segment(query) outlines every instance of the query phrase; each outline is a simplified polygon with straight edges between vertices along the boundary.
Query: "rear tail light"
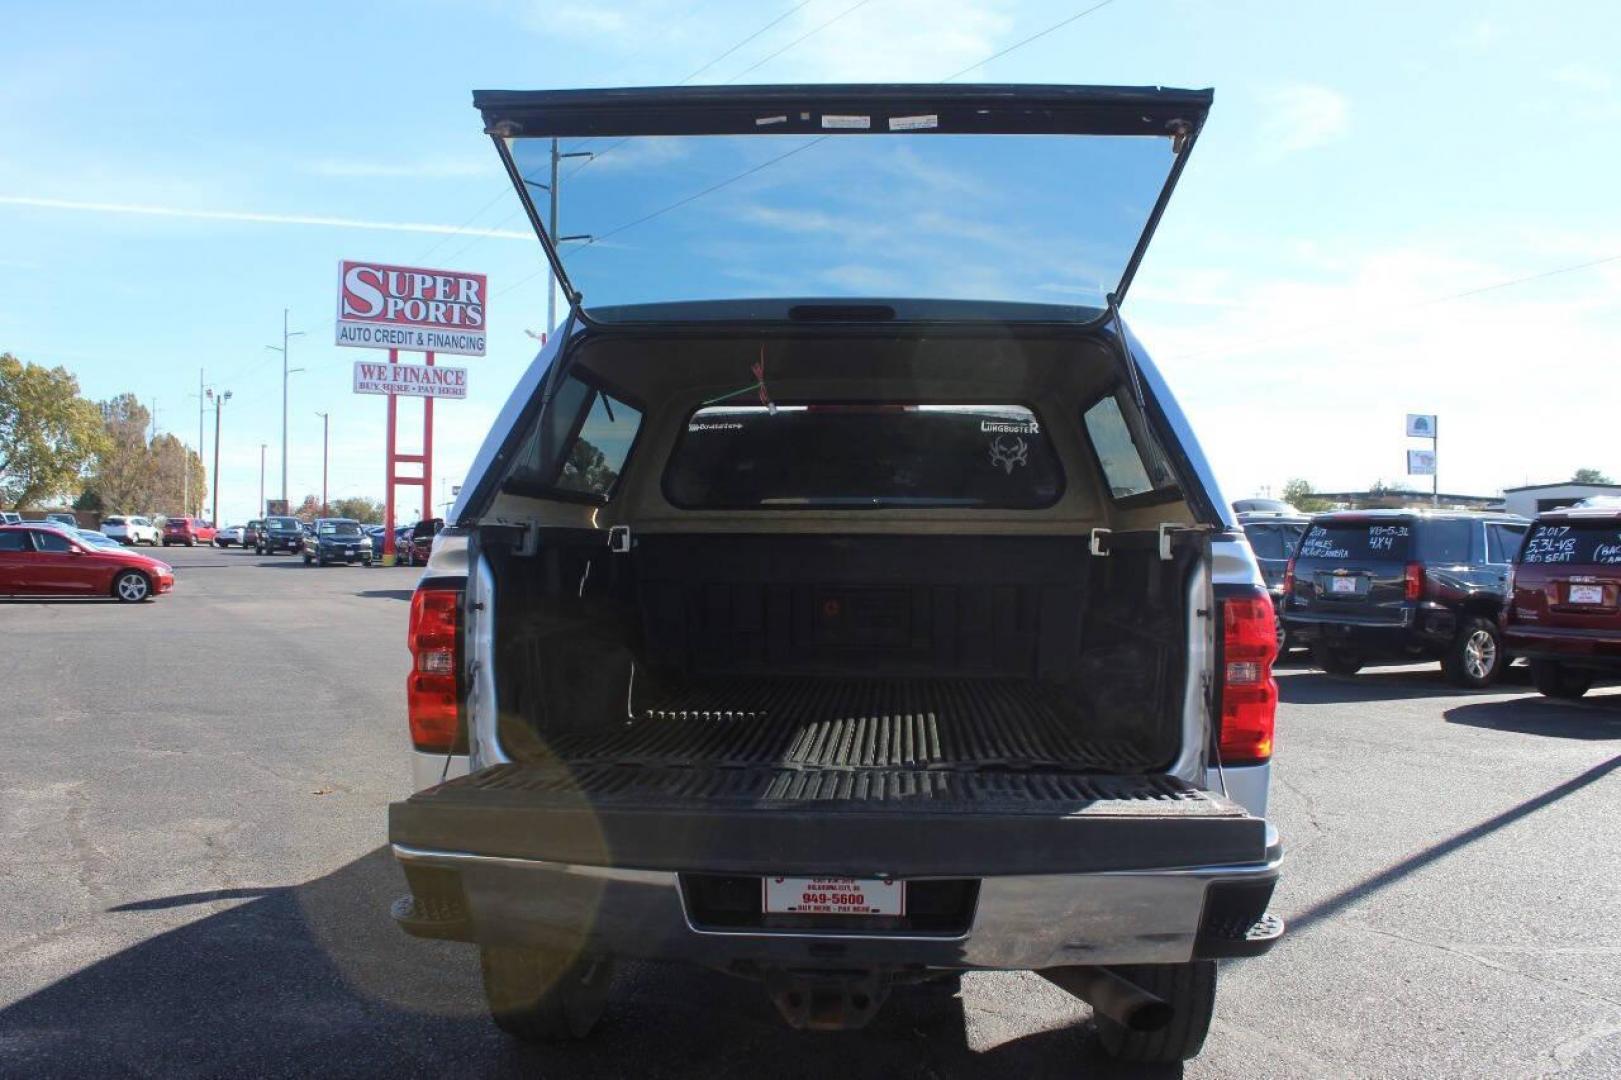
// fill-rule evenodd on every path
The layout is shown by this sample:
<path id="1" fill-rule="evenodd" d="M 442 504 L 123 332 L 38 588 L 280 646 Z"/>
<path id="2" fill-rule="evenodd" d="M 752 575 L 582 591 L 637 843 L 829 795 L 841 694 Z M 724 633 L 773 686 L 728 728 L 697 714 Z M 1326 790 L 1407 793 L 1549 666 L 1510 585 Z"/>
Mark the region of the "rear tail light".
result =
<path id="1" fill-rule="evenodd" d="M 1283 582 L 1283 594 L 1286 598 L 1292 595 L 1294 589 L 1296 561 L 1293 556 L 1287 561 Z"/>
<path id="2" fill-rule="evenodd" d="M 422 584 L 412 597 L 407 641 L 412 655 L 412 669 L 407 679 L 408 718 L 413 744 L 417 750 L 439 753 L 466 751 L 466 737 L 462 720 L 461 665 L 461 611 L 464 593 L 460 585 L 439 584 L 429 581 Z"/>
<path id="3" fill-rule="evenodd" d="M 1221 653 L 1223 670 L 1220 691 L 1218 747 L 1223 765 L 1259 764 L 1268 761 L 1272 754 L 1277 692 L 1271 669 L 1276 656 L 1276 615 L 1269 596 L 1259 588 L 1238 590 L 1220 601 L 1222 634 Z"/>
<path id="4" fill-rule="evenodd" d="M 1404 579 L 1405 587 L 1404 596 L 1406 601 L 1417 601 L 1423 597 L 1425 586 L 1425 569 L 1423 565 L 1418 563 L 1408 563 L 1405 568 Z"/>

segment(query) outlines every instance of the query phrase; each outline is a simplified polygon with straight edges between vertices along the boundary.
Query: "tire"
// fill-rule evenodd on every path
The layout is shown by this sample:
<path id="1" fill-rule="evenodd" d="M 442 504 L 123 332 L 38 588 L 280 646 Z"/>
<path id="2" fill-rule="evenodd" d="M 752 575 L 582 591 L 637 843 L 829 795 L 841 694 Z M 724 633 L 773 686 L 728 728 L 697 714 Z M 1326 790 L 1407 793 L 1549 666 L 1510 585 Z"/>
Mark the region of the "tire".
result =
<path id="1" fill-rule="evenodd" d="M 1480 617 L 1469 617 L 1464 619 L 1460 628 L 1441 663 L 1444 676 L 1455 685 L 1470 689 L 1482 689 L 1495 682 L 1504 665 L 1504 654 L 1497 626 L 1490 620 Z"/>
<path id="2" fill-rule="evenodd" d="M 1281 660 L 1289 653 L 1289 639 L 1286 627 L 1282 619 L 1275 616 L 1276 654 L 1276 659 Z"/>
<path id="3" fill-rule="evenodd" d="M 1216 988 L 1216 965 L 1213 960 L 1161 965 L 1123 965 L 1111 967 L 1114 972 L 1167 1002 L 1173 1010 L 1172 1019 L 1166 1027 L 1154 1032 L 1134 1032 L 1103 1015 L 1095 1015 L 1094 1020 L 1103 1050 L 1117 1060 L 1136 1063 L 1175 1064 L 1197 1056 L 1205 1041 L 1213 1014 Z"/>
<path id="4" fill-rule="evenodd" d="M 1567 666 L 1556 661 L 1532 660 L 1530 666 L 1533 682 L 1537 690 L 1545 696 L 1558 699 L 1572 700 L 1579 699 L 1590 689 L 1594 679 L 1593 672 Z"/>
<path id="5" fill-rule="evenodd" d="M 369 568 L 373 565 L 373 561 L 371 558 L 367 558 L 362 561 L 364 566 Z"/>
<path id="6" fill-rule="evenodd" d="M 193 548 L 196 546 L 196 542 L 193 538 L 193 540 L 187 540 L 184 545 L 189 548 Z"/>
<path id="7" fill-rule="evenodd" d="M 112 595 L 121 602 L 130 603 L 140 603 L 150 598 L 152 594 L 150 581 L 146 575 L 136 570 L 127 570 L 118 574 L 113 583 Z"/>
<path id="8" fill-rule="evenodd" d="M 303 560 L 305 565 L 309 566 L 313 565 L 313 560 L 309 555 L 305 555 Z"/>
<path id="9" fill-rule="evenodd" d="M 492 1021 L 505 1033 L 527 1043 L 550 1043 L 584 1039 L 590 1032 L 606 1007 L 612 981 L 614 963 L 609 959 L 517 946 L 485 946 L 480 949 L 483 986 Z"/>
<path id="10" fill-rule="evenodd" d="M 170 547 L 170 541 L 164 540 L 161 545 L 165 548 Z"/>
<path id="11" fill-rule="evenodd" d="M 1313 663 L 1326 672 L 1335 675 L 1348 677 L 1356 674 L 1366 662 L 1362 656 L 1350 650 L 1340 649 L 1318 643 L 1312 649 Z"/>

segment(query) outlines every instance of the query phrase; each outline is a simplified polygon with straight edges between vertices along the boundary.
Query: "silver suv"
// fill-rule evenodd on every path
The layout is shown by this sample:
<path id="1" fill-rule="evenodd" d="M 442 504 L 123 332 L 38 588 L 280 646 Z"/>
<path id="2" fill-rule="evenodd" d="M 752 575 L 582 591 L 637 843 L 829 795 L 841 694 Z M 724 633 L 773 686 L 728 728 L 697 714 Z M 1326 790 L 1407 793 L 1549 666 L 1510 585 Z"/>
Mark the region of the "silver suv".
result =
<path id="1" fill-rule="evenodd" d="M 804 1028 L 860 1027 L 894 988 L 974 969 L 1033 970 L 1092 1004 L 1103 1046 L 1123 1060 L 1178 1061 L 1198 1053 L 1213 1013 L 1217 959 L 1266 952 L 1284 928 L 1267 910 L 1283 849 L 1265 813 L 1276 703 L 1274 612 L 1254 559 L 1171 392 L 1117 310 L 1207 112 L 1209 92 L 1089 87 L 817 86 L 479 93 L 474 97 L 568 301 L 566 320 L 520 381 L 478 456 L 411 602 L 408 718 L 420 791 L 390 808 L 390 838 L 411 890 L 393 909 L 407 933 L 476 944 L 494 1022 L 523 1040 L 581 1038 L 611 1001 L 612 969 L 625 957 L 688 961 L 758 980 L 788 1023 Z M 546 232 L 559 154 L 584 144 L 600 157 L 569 180 L 567 238 Z M 1024 237 L 1015 210 L 1051 214 L 1043 235 Z"/>

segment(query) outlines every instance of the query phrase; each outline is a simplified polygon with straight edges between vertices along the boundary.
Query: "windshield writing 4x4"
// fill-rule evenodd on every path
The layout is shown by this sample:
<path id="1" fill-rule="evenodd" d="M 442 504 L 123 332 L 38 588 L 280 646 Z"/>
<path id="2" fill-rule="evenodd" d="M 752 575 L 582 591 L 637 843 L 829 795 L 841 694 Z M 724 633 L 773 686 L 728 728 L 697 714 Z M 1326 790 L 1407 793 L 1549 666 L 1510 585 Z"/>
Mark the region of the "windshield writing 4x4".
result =
<path id="1" fill-rule="evenodd" d="M 1400 561 L 1406 559 L 1411 537 L 1410 525 L 1403 523 L 1358 523 L 1354 524 L 1314 524 L 1310 526 L 1298 549 L 1298 557 L 1302 559 L 1347 560 L 1367 559 Z"/>

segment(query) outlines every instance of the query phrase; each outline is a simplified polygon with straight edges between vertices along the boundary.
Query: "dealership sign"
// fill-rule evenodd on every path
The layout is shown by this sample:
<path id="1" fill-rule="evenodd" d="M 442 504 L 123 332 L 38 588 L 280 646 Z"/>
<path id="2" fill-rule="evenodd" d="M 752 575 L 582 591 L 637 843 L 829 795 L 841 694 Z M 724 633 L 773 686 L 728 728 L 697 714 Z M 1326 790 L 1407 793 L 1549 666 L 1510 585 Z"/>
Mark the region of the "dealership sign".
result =
<path id="1" fill-rule="evenodd" d="M 336 345 L 477 356 L 486 355 L 487 279 L 485 275 L 346 260 L 341 262 Z"/>
<path id="2" fill-rule="evenodd" d="M 467 396 L 467 369 L 438 366 L 359 361 L 354 364 L 354 392 L 359 393 L 461 399 Z"/>

